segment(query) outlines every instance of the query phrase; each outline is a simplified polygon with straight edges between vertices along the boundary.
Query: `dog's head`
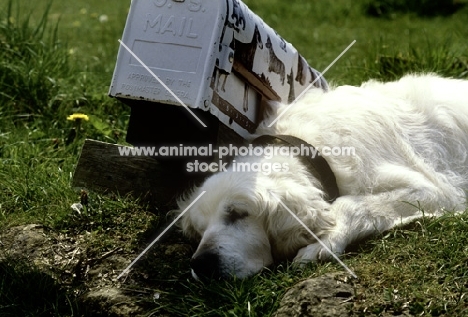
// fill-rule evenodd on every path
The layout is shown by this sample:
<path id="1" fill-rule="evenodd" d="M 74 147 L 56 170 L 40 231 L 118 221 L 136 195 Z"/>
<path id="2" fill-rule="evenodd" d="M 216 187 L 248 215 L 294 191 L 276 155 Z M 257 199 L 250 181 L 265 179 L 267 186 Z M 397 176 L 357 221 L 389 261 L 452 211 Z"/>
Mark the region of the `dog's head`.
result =
<path id="1" fill-rule="evenodd" d="M 234 276 L 241 278 L 257 273 L 277 260 L 289 259 L 295 256 L 298 250 L 314 241 L 310 235 L 288 210 L 293 212 L 311 229 L 319 236 L 331 227 L 332 222 L 328 212 L 329 204 L 323 200 L 323 194 L 316 181 L 300 166 L 296 166 L 294 169 L 282 174 L 273 173 L 268 175 L 262 173 L 229 171 L 216 174 L 208 178 L 202 186 L 197 188 L 191 194 L 179 200 L 179 212 L 184 211 L 191 202 L 205 190 L 205 194 L 188 209 L 182 218 L 181 225 L 183 233 L 201 242 L 191 260 L 192 272 L 195 277 L 203 277 L 226 278 Z"/>

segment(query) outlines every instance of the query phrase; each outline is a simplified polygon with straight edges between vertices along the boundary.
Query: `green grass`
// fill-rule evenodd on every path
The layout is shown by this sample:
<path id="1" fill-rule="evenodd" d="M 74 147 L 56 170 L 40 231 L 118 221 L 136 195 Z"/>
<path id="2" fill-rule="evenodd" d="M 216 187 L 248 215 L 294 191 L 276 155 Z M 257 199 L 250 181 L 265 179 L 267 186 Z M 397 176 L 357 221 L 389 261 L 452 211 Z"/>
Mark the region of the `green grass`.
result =
<path id="1" fill-rule="evenodd" d="M 133 253 L 143 248 L 155 233 L 162 230 L 167 210 L 156 210 L 130 197 L 106 196 L 90 193 L 89 204 L 81 214 L 72 211 L 69 205 L 80 200 L 79 194 L 70 187 L 70 181 L 85 137 L 116 143 L 124 143 L 130 109 L 106 96 L 129 4 L 123 0 L 108 2 L 78 0 L 71 2 L 37 0 L 33 7 L 26 0 L 10 1 L 0 4 L 0 230 L 19 224 L 40 223 L 57 232 L 74 236 L 87 236 L 88 256 L 97 256 L 118 246 Z M 324 75 L 333 84 L 358 84 L 370 78 L 392 80 L 408 72 L 434 72 L 458 78 L 468 78 L 468 8 L 464 7 L 452 14 L 446 14 L 453 1 L 435 1 L 430 5 L 407 5 L 402 1 L 353 1 L 247 0 L 248 6 L 297 48 L 313 67 L 322 71 L 354 39 L 357 43 Z M 400 313 L 405 310 L 422 316 L 463 316 L 467 314 L 468 270 L 468 219 L 465 215 L 420 221 L 410 228 L 398 229 L 363 244 L 360 250 L 345 257 L 345 262 L 360 276 L 355 285 L 357 296 L 353 310 L 355 316 L 379 315 L 385 312 Z M 343 269 L 335 263 L 315 264 L 301 271 L 286 264 L 244 281 L 216 282 L 205 285 L 195 282 L 188 273 L 188 255 L 169 256 L 165 252 L 167 245 L 182 238 L 174 234 L 159 245 L 138 265 L 135 277 L 140 277 L 139 284 L 127 286 L 137 291 L 147 290 L 148 296 L 144 301 L 150 313 L 177 316 L 269 316 L 276 308 L 283 293 L 295 283 L 305 278 Z M 60 285 L 60 278 L 53 279 L 33 266 L 12 260 L 0 262 L 0 316 L 80 316 L 84 311 L 77 293 Z M 65 118 L 76 111 L 88 114 L 91 120 L 78 126 Z M 47 293 L 47 301 L 38 303 L 36 294 Z M 87 281 L 77 281 L 79 289 L 87 286 Z M 151 294 L 160 293 L 160 300 L 152 301 Z M 22 285 L 31 291 L 23 292 Z"/>
<path id="2" fill-rule="evenodd" d="M 396 313 L 402 313 L 405 307 L 411 314 L 427 316 L 464 316 L 468 308 L 468 300 L 466 296 L 468 292 L 468 266 L 467 262 L 468 250 L 466 243 L 468 239 L 468 218 L 466 214 L 462 217 L 450 215 L 436 220 L 423 219 L 403 229 L 394 230 L 383 237 L 370 242 L 357 257 L 349 260 L 349 264 L 356 269 L 356 273 L 361 280 L 357 289 L 357 295 L 362 300 L 356 306 L 357 311 L 369 311 L 378 315 L 384 311 L 390 311 Z M 370 297 L 372 301 L 362 301 Z"/>
<path id="3" fill-rule="evenodd" d="M 358 84 L 370 77 L 388 81 L 396 77 L 391 75 L 394 66 L 401 77 L 401 71 L 409 72 L 420 71 L 436 71 L 444 75 L 458 77 L 463 73 L 456 65 L 456 58 L 464 58 L 466 78 L 466 62 L 468 46 L 467 37 L 467 30 L 464 24 L 467 14 L 466 8 L 449 17 L 437 16 L 433 18 L 423 18 L 414 13 L 403 14 L 397 10 L 388 18 L 376 18 L 365 14 L 368 6 L 380 1 L 306 1 L 254 0 L 246 2 L 253 11 L 257 13 L 284 38 L 293 44 L 316 70 L 324 70 L 354 39 L 356 42 L 346 55 L 331 68 L 325 76 L 330 81 L 337 84 Z M 381 56 L 402 58 L 416 61 L 408 63 L 403 70 L 399 65 L 382 65 L 380 60 Z M 387 3 L 400 3 L 396 1 L 387 1 Z M 380 72 L 383 66 L 385 72 Z M 434 1 L 439 3 L 445 1 Z"/>

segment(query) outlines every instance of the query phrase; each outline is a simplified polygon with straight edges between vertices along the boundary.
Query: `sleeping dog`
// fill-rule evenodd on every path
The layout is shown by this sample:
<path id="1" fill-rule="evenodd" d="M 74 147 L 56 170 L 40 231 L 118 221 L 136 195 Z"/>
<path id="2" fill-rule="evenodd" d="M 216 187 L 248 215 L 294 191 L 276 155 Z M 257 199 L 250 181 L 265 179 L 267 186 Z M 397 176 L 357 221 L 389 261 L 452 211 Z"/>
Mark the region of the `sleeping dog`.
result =
<path id="1" fill-rule="evenodd" d="M 434 75 L 409 75 L 396 82 L 384 83 L 370 81 L 359 87 L 344 86 L 330 89 L 327 93 L 315 88 L 284 112 L 288 105 L 273 104 L 269 115 L 256 132 L 255 138 L 262 135 L 265 140 L 257 144 L 265 148 L 300 144 L 316 149 L 318 154 L 313 158 L 294 155 L 257 155 L 237 157 L 236 163 L 278 166 L 267 173 L 262 169 L 238 170 L 234 164 L 225 171 L 212 175 L 200 186 L 179 200 L 179 211 L 184 210 L 202 191 L 206 192 L 182 217 L 181 226 L 184 234 L 201 241 L 191 261 L 194 276 L 225 278 L 232 276 L 243 278 L 256 273 L 275 262 L 289 259 L 303 263 L 331 258 L 331 252 L 340 255 L 351 242 L 377 234 L 425 215 L 437 216 L 449 211 L 465 211 L 468 176 L 468 81 L 442 78 Z M 353 155 L 345 155 L 338 149 L 353 148 Z M 303 225 L 314 233 L 314 237 Z"/>

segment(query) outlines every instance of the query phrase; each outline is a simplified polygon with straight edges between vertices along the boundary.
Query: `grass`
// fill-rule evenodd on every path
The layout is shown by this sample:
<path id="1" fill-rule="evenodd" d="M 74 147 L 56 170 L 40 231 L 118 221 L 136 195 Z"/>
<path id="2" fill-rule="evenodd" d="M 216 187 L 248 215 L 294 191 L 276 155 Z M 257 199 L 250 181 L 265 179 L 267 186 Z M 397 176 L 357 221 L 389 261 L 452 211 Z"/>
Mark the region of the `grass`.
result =
<path id="1" fill-rule="evenodd" d="M 167 210 L 157 210 L 130 197 L 106 196 L 89 193 L 89 204 L 82 213 L 73 212 L 69 207 L 81 198 L 69 185 L 84 137 L 124 144 L 130 109 L 106 96 L 112 74 L 118 46 L 128 10 L 129 1 L 115 1 L 111 4 L 80 0 L 67 3 L 37 0 L 33 9 L 26 0 L 9 1 L 0 7 L 0 229 L 27 223 L 41 223 L 55 232 L 75 236 L 86 236 L 88 256 L 96 256 L 120 246 L 129 252 L 138 252 L 156 232 L 162 230 Z M 322 71 L 353 40 L 358 41 L 324 76 L 334 84 L 358 84 L 370 78 L 392 80 L 408 72 L 434 72 L 458 78 L 468 78 L 468 30 L 466 26 L 468 7 L 453 9 L 451 1 L 418 1 L 419 6 L 405 5 L 403 1 L 315 1 L 247 0 L 248 6 L 297 48 L 313 67 Z M 360 278 L 355 286 L 357 295 L 353 311 L 355 316 L 408 312 L 414 315 L 435 316 L 465 316 L 468 309 L 467 294 L 468 218 L 464 215 L 421 221 L 410 228 L 401 228 L 363 244 L 360 250 L 344 258 Z M 167 255 L 168 244 L 182 240 L 175 232 L 154 249 L 138 266 L 141 284 L 131 287 L 148 290 L 148 295 L 159 293 L 159 300 L 144 299 L 149 313 L 176 316 L 269 316 L 274 312 L 283 293 L 298 280 L 343 269 L 334 263 L 314 264 L 302 271 L 285 264 L 247 280 L 201 284 L 195 282 L 189 277 L 187 256 Z M 52 278 L 32 265 L 11 259 L 0 262 L 0 316 L 78 316 L 85 314 L 75 287 L 82 288 L 88 281 L 75 281 L 80 286 L 62 287 L 60 278 Z M 75 112 L 87 113 L 91 120 L 78 126 L 65 118 Z M 46 300 L 39 302 L 36 294 L 47 294 Z"/>
<path id="2" fill-rule="evenodd" d="M 466 231 L 468 224 L 468 219 L 466 215 L 461 217 L 449 215 L 443 218 L 435 220 L 424 219 L 406 228 L 394 230 L 380 239 L 373 241 L 364 248 L 371 248 L 370 252 L 361 253 L 358 257 L 349 260 L 351 265 L 360 264 L 356 271 L 361 280 L 356 294 L 363 299 L 372 297 L 371 303 L 362 301 L 357 305 L 356 310 L 362 312 L 367 311 L 378 315 L 385 311 L 400 314 L 406 309 L 413 315 L 436 316 L 462 316 L 466 314 L 468 301 L 466 297 L 468 289 L 468 269 L 467 261 L 468 250 L 464 244 L 468 238 Z M 377 259 L 386 259 L 387 264 L 379 263 Z"/>

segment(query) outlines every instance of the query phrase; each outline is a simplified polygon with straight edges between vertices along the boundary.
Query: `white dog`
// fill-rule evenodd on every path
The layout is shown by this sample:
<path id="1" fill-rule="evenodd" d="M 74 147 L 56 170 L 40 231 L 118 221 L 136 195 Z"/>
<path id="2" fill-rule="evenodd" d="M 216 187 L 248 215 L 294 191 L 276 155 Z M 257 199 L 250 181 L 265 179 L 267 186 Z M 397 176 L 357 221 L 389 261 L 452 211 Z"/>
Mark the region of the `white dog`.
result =
<path id="1" fill-rule="evenodd" d="M 360 87 L 342 86 L 325 93 L 315 88 L 284 113 L 272 127 L 267 126 L 288 106 L 278 105 L 257 131 L 258 135 L 289 135 L 297 137 L 314 146 L 317 150 L 328 149 L 328 156 L 323 156 L 334 174 L 339 195 L 334 201 L 320 176 L 302 157 L 281 155 L 270 157 L 253 156 L 236 158 L 236 162 L 261 165 L 276 163 L 277 168 L 269 171 L 256 169 L 249 172 L 239 172 L 234 163 L 227 171 L 215 174 L 207 179 L 203 185 L 179 201 L 179 211 L 183 210 L 203 191 L 207 191 L 187 212 L 182 219 L 181 226 L 186 235 L 202 240 L 191 261 L 194 276 L 246 277 L 277 261 L 288 259 L 304 262 L 330 258 L 329 250 L 339 255 L 350 242 L 379 233 L 424 215 L 439 215 L 446 211 L 465 210 L 468 176 L 468 81 L 441 78 L 433 75 L 407 76 L 396 82 L 382 83 L 370 81 Z M 324 248 L 290 213 L 289 209 L 329 248 Z M 354 148 L 354 155 L 340 155 L 340 148 Z"/>

